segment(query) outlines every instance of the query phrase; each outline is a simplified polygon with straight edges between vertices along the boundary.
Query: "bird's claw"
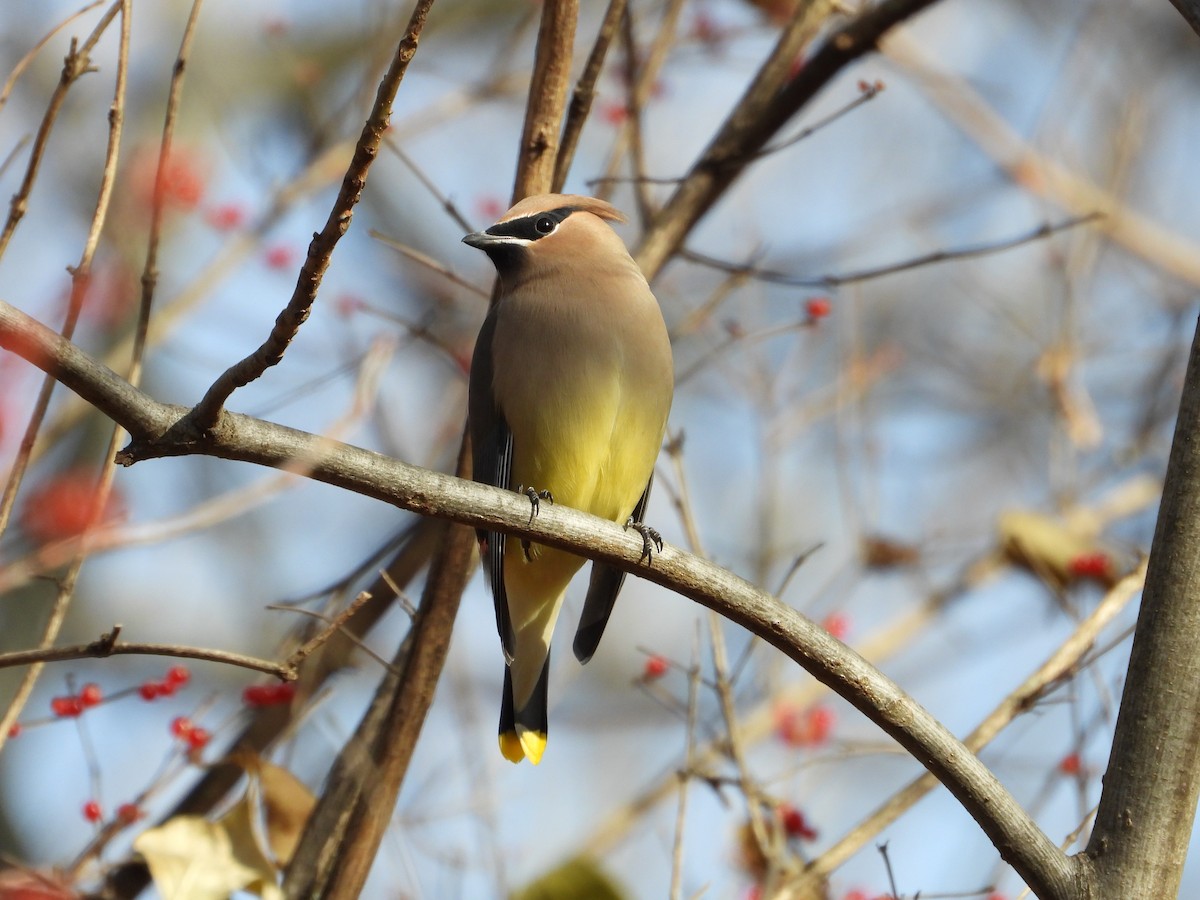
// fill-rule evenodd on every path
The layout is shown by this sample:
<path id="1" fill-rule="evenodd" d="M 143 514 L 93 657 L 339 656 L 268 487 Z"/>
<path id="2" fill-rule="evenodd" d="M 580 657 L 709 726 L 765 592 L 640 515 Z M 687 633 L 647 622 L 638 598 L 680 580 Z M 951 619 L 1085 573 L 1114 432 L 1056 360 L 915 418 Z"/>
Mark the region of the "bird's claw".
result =
<path id="1" fill-rule="evenodd" d="M 655 547 L 661 553 L 663 549 L 663 538 L 658 530 L 641 522 L 636 522 L 631 515 L 625 524 L 625 529 L 634 528 L 643 538 L 643 547 L 639 562 L 646 561 L 648 565 L 652 564 Z"/>
<path id="2" fill-rule="evenodd" d="M 516 492 L 525 494 L 531 502 L 531 510 L 529 520 L 531 526 L 534 517 L 540 513 L 540 500 L 545 500 L 552 504 L 554 502 L 552 494 L 549 490 L 545 490 L 539 491 L 532 487 L 519 486 Z"/>

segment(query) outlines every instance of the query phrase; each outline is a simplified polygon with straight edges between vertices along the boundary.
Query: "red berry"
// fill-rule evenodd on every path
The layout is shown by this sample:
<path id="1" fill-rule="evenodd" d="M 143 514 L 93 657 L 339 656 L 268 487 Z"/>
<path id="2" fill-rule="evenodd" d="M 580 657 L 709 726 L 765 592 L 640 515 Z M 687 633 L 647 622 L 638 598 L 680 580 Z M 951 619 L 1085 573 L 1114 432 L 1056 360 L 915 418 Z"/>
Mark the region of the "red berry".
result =
<path id="1" fill-rule="evenodd" d="M 95 683 L 87 683 L 82 688 L 79 695 L 79 699 L 83 707 L 88 708 L 93 707 L 101 703 L 102 699 L 102 692 L 100 686 Z"/>
<path id="2" fill-rule="evenodd" d="M 475 209 L 480 217 L 490 222 L 496 220 L 506 210 L 506 204 L 498 197 L 494 195 L 483 195 L 475 199 Z"/>
<path id="3" fill-rule="evenodd" d="M 162 697 L 166 697 L 173 696 L 177 689 L 177 685 L 165 680 L 156 683 L 157 696 Z"/>
<path id="4" fill-rule="evenodd" d="M 139 820 L 142 816 L 142 810 L 134 803 L 124 803 L 119 806 L 116 812 L 116 817 L 119 822 L 126 825 L 131 824 Z"/>
<path id="5" fill-rule="evenodd" d="M 268 685 L 258 684 L 254 684 L 246 687 L 243 691 L 242 699 L 245 705 L 254 707 L 266 705 L 269 687 Z"/>
<path id="6" fill-rule="evenodd" d="M 284 245 L 277 245 L 268 248 L 264 256 L 264 261 L 268 268 L 279 270 L 288 268 L 293 260 L 293 254 L 292 249 Z"/>
<path id="7" fill-rule="evenodd" d="M 1082 770 L 1082 764 L 1080 754 L 1073 752 L 1066 755 L 1058 764 L 1058 768 L 1061 773 L 1068 775 L 1076 775 Z"/>
<path id="8" fill-rule="evenodd" d="M 197 751 L 205 747 L 210 740 L 211 736 L 207 729 L 197 726 L 190 729 L 186 736 L 186 740 L 189 746 L 193 751 Z"/>
<path id="9" fill-rule="evenodd" d="M 93 799 L 84 804 L 82 811 L 85 819 L 90 822 L 95 823 L 101 821 L 103 817 L 102 811 L 99 803 Z"/>
<path id="10" fill-rule="evenodd" d="M 839 640 L 844 640 L 848 634 L 850 629 L 850 622 L 849 617 L 842 613 L 835 612 L 830 614 L 823 619 L 822 626 L 828 633 Z"/>
<path id="11" fill-rule="evenodd" d="M 152 681 L 148 681 L 140 685 L 138 690 L 140 695 L 144 700 L 151 701 L 160 696 L 160 687 L 159 683 Z"/>
<path id="12" fill-rule="evenodd" d="M 801 811 L 789 804 L 781 804 L 777 811 L 778 816 L 786 834 L 791 838 L 798 838 L 804 840 L 815 840 L 819 835 L 809 824 Z"/>
<path id="13" fill-rule="evenodd" d="M 79 467 L 57 475 L 32 491 L 22 514 L 22 525 L 35 541 L 46 542 L 78 536 L 84 532 L 94 517 L 101 523 L 114 520 L 122 514 L 122 503 L 116 492 L 110 492 L 103 510 L 96 512 L 97 488 L 95 472 Z"/>
<path id="14" fill-rule="evenodd" d="M 186 740 L 195 728 L 189 718 L 182 716 L 177 716 L 171 722 L 169 727 L 171 734 L 178 738 Z"/>
<path id="15" fill-rule="evenodd" d="M 212 208 L 208 211 L 206 219 L 210 227 L 222 231 L 232 230 L 240 226 L 245 219 L 245 214 L 242 208 L 236 204 L 227 203 Z"/>
<path id="16" fill-rule="evenodd" d="M 272 686 L 272 701 L 277 704 L 286 704 L 292 702 L 295 696 L 296 687 L 294 682 L 282 682 Z"/>
<path id="17" fill-rule="evenodd" d="M 295 684 L 290 682 L 248 685 L 243 692 L 243 701 L 247 706 L 258 707 L 282 704 L 291 702 L 295 695 Z"/>
<path id="18" fill-rule="evenodd" d="M 656 680 L 666 674 L 669 668 L 669 663 L 664 657 L 657 655 L 653 655 L 646 660 L 643 672 L 643 680 Z"/>
<path id="19" fill-rule="evenodd" d="M 776 710 L 776 733 L 786 743 L 795 747 L 814 747 L 822 745 L 828 741 L 836 722 L 836 715 L 830 707 L 818 705 L 804 710 L 796 710 L 785 706 Z"/>
<path id="20" fill-rule="evenodd" d="M 334 305 L 338 315 L 346 318 L 367 308 L 367 302 L 360 297 L 353 294 L 343 293 L 335 299 Z"/>
<path id="21" fill-rule="evenodd" d="M 175 149 L 162 168 L 162 180 L 160 186 L 160 196 L 165 205 L 186 209 L 194 208 L 201 199 L 205 185 L 198 159 L 194 154 Z"/>
<path id="22" fill-rule="evenodd" d="M 600 109 L 601 118 L 608 124 L 614 126 L 620 125 L 628 118 L 629 112 L 628 107 L 623 103 L 608 102 L 601 104 Z"/>
<path id="23" fill-rule="evenodd" d="M 187 684 L 191 677 L 190 672 L 185 666 L 177 665 L 168 669 L 165 678 L 165 683 L 178 687 Z"/>
<path id="24" fill-rule="evenodd" d="M 84 707 L 82 700 L 77 696 L 60 696 L 51 699 L 51 710 L 54 715 L 60 717 L 76 717 L 82 714 Z"/>
<path id="25" fill-rule="evenodd" d="M 14 723 L 10 728 L 8 732 L 8 738 L 13 739 L 19 737 L 23 731 L 23 726 L 19 723 Z"/>
<path id="26" fill-rule="evenodd" d="M 814 297 L 807 300 L 805 304 L 805 310 L 809 319 L 815 321 L 823 318 L 829 315 L 832 309 L 830 300 L 826 297 Z"/>
<path id="27" fill-rule="evenodd" d="M 1082 554 L 1070 560 L 1068 568 L 1071 574 L 1078 578 L 1093 578 L 1103 580 L 1111 577 L 1111 561 L 1106 553 L 1100 552 Z"/>

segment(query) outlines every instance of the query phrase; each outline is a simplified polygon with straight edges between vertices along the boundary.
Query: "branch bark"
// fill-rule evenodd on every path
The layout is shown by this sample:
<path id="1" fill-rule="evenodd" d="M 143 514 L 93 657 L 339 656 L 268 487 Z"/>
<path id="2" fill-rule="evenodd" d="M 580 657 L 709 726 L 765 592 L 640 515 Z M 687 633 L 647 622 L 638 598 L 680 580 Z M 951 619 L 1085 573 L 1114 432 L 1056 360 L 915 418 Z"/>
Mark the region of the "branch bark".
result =
<path id="1" fill-rule="evenodd" d="M 798 53 L 823 21 L 831 4 L 822 0 L 810 0 L 785 32 L 770 57 L 709 145 L 652 223 L 634 256 L 650 281 L 678 249 L 689 232 L 763 148 L 768 140 L 846 65 L 874 49 L 878 40 L 894 26 L 930 6 L 937 0 L 884 0 L 832 34 L 789 82 L 789 71 Z"/>
<path id="2" fill-rule="evenodd" d="M 387 828 L 444 665 L 461 596 L 476 564 L 473 531 L 450 525 L 434 556 L 411 632 L 396 653 L 393 668 L 377 688 L 370 707 L 353 736 L 339 754 L 317 806 L 309 820 L 285 878 L 286 896 L 354 899 L 359 896 Z M 578 10 L 576 0 L 544 4 L 514 190 L 514 199 L 549 190 L 557 155 L 559 126 L 564 110 Z M 465 427 L 455 472 L 462 478 L 470 473 L 470 443 Z"/>
<path id="3" fill-rule="evenodd" d="M 1072 897 L 1078 871 L 980 761 L 892 681 L 808 619 L 729 571 L 668 545 L 649 567 L 641 564 L 642 540 L 615 524 L 563 506 L 548 507 L 530 521 L 527 499 L 506 491 L 411 466 L 382 455 L 250 417 L 224 413 L 211 431 L 201 436 L 176 427 L 186 410 L 158 403 L 132 387 L 70 343 L 7 304 L 0 302 L 0 346 L 22 350 L 22 355 L 74 389 L 85 390 L 94 405 L 129 429 L 136 439 L 121 455 L 124 464 L 157 457 L 200 454 L 282 468 L 301 466 L 314 479 L 366 495 L 418 513 L 526 538 L 611 564 L 686 596 L 740 624 L 790 657 L 862 711 L 922 763 L 950 789 L 1030 887 L 1042 897 Z"/>
<path id="4" fill-rule="evenodd" d="M 1200 494 L 1200 322 L 1191 351 L 1133 645 L 1112 748 L 1095 826 L 1083 857 L 1091 862 L 1092 897 L 1173 897 L 1177 895 L 1200 791 L 1200 659 L 1195 651 L 1200 644 Z"/>

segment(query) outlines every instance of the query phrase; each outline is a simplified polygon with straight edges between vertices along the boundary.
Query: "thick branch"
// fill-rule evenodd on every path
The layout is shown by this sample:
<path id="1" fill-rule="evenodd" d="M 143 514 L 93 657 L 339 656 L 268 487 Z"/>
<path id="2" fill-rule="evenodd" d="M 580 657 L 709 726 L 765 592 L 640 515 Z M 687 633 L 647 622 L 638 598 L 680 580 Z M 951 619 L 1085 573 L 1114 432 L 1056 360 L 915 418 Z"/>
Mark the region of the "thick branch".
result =
<path id="1" fill-rule="evenodd" d="M 550 190 L 559 149 L 560 131 L 570 79 L 573 46 L 578 16 L 578 0 L 559 0 L 544 5 L 540 22 L 535 63 L 530 85 L 513 194 L 513 202 L 528 196 Z"/>
<path id="2" fill-rule="evenodd" d="M 1171 0 L 1172 3 L 1197 34 L 1200 35 L 1200 0 Z"/>
<path id="3" fill-rule="evenodd" d="M 83 352 L 46 329 L 32 328 L 28 317 L 0 301 L 0 346 L 21 345 L 29 359 L 63 378 L 68 387 L 84 386 L 100 411 L 132 420 L 125 427 L 147 436 L 125 450 L 121 461 L 127 464 L 160 456 L 201 454 L 287 469 L 301 467 L 311 477 L 418 513 L 533 540 L 614 565 L 680 593 L 720 613 L 776 647 L 852 703 L 916 757 L 950 789 L 1035 892 L 1045 897 L 1066 896 L 1075 869 L 979 760 L 893 682 L 814 623 L 731 572 L 669 546 L 655 556 L 652 568 L 641 564 L 642 540 L 607 521 L 565 507 L 547 506 L 530 521 L 528 501 L 517 494 L 408 465 L 382 455 L 250 417 L 226 413 L 208 434 L 179 436 L 161 426 L 183 410 L 160 404 L 130 387 L 120 388 L 119 377 L 100 366 L 80 363 Z M 101 384 L 80 384 L 100 369 Z M 135 419 L 131 404 L 143 407 Z"/>
<path id="4" fill-rule="evenodd" d="M 1195 651 L 1200 644 L 1200 490 L 1200 324 L 1190 356 L 1128 671 L 1097 819 L 1085 855 L 1093 862 L 1094 897 L 1175 897 L 1178 891 L 1200 789 L 1200 659 Z"/>
<path id="5" fill-rule="evenodd" d="M 803 45 L 797 42 L 811 29 L 807 22 L 798 22 L 804 28 L 792 27 L 702 155 L 653 222 L 635 256 L 648 279 L 652 279 L 683 242 L 685 236 L 765 146 L 768 140 L 845 66 L 870 51 L 889 29 L 932 4 L 936 0 L 885 0 L 831 35 L 790 81 L 783 83 L 795 52 Z M 784 43 L 790 32 L 796 35 L 795 49 Z M 807 6 L 819 13 L 826 4 L 814 2 Z M 785 58 L 787 49 L 793 54 Z"/>

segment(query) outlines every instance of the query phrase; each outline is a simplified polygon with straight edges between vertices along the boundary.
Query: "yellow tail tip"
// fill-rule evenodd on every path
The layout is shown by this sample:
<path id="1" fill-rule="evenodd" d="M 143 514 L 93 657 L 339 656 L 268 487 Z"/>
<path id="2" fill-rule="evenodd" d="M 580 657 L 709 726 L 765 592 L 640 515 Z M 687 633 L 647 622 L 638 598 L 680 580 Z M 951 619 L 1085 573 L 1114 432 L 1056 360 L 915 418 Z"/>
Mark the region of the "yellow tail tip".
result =
<path id="1" fill-rule="evenodd" d="M 525 753 L 520 740 L 514 731 L 500 733 L 498 740 L 501 753 L 507 760 L 513 763 L 520 763 L 525 757 Z"/>
<path id="2" fill-rule="evenodd" d="M 519 741 L 525 756 L 535 765 L 539 763 L 545 749 L 547 741 L 547 736 L 545 732 L 540 732 L 519 730 Z"/>
<path id="3" fill-rule="evenodd" d="M 528 758 L 532 764 L 537 765 L 544 753 L 547 741 L 547 735 L 543 732 L 521 730 L 517 732 L 510 731 L 500 733 L 498 740 L 501 753 L 509 762 L 518 763 Z"/>

